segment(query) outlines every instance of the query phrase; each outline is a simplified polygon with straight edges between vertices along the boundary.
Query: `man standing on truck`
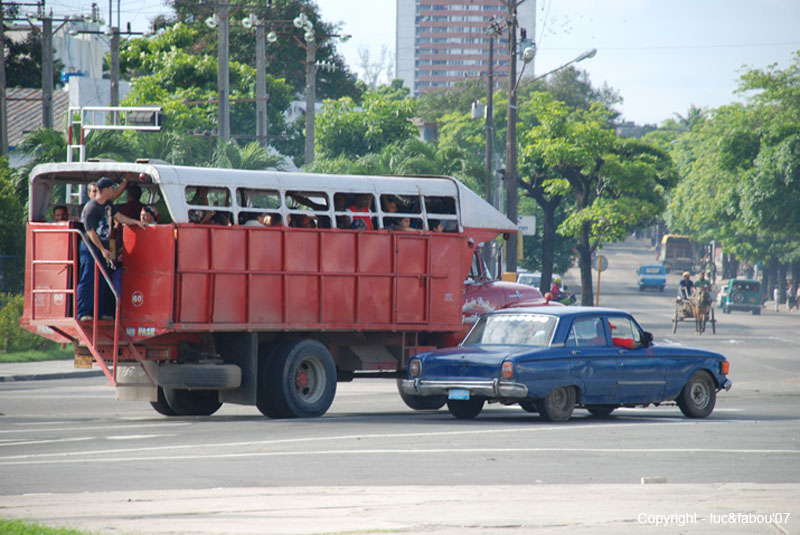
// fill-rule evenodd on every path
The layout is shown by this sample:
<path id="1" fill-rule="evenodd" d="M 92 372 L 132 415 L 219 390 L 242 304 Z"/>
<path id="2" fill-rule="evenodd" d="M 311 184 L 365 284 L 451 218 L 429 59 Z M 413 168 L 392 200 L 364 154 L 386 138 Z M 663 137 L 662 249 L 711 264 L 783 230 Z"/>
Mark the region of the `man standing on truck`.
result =
<path id="1" fill-rule="evenodd" d="M 96 196 L 85 205 L 82 216 L 86 237 L 96 255 L 101 262 L 101 267 L 111 278 L 111 272 L 115 269 L 114 256 L 109 247 L 109 237 L 112 223 L 112 219 L 126 225 L 135 225 L 141 228 L 147 228 L 145 223 L 118 213 L 118 209 L 113 204 L 115 182 L 110 178 L 104 177 L 96 182 L 97 191 Z M 80 271 L 77 291 L 78 309 L 78 317 L 80 321 L 89 321 L 93 319 L 94 299 L 94 258 L 85 241 L 81 240 L 79 251 Z M 104 319 L 108 319 L 106 306 L 110 304 L 106 296 L 108 289 L 105 280 L 101 280 L 99 286 L 98 304 L 100 313 Z"/>

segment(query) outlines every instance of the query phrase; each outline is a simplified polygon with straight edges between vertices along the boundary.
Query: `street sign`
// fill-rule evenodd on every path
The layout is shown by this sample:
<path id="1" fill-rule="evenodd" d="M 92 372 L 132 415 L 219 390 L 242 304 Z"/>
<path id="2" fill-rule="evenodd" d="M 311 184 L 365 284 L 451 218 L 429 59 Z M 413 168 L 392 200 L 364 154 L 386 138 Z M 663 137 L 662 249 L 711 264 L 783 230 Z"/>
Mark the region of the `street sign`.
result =
<path id="1" fill-rule="evenodd" d="M 598 270 L 601 272 L 605 271 L 608 267 L 608 260 L 606 256 L 598 255 L 592 259 L 592 265 L 593 269 Z M 599 269 L 598 267 L 599 264 Z"/>
<path id="2" fill-rule="evenodd" d="M 536 215 L 519 215 L 518 218 L 518 228 L 522 233 L 523 236 L 534 236 L 536 233 Z"/>

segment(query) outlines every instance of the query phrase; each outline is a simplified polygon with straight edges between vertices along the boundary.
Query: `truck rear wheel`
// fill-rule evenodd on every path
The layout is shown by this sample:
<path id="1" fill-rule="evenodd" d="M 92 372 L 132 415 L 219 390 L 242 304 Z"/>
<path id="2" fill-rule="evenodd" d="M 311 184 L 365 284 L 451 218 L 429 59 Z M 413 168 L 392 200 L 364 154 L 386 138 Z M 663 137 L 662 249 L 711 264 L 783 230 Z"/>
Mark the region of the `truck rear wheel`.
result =
<path id="1" fill-rule="evenodd" d="M 277 418 L 319 417 L 328 410 L 335 396 L 337 379 L 336 368 L 332 356 L 325 346 L 316 340 L 304 339 L 287 342 L 278 346 L 272 354 L 265 366 L 261 366 L 257 407 L 267 416 Z"/>
<path id="2" fill-rule="evenodd" d="M 168 388 L 163 388 L 164 397 L 170 409 L 178 416 L 209 416 L 216 412 L 223 404 L 219 400 L 219 393 L 215 390 L 191 390 Z"/>
<path id="3" fill-rule="evenodd" d="M 157 389 L 157 401 L 151 402 L 151 406 L 159 413 L 166 416 L 176 416 L 177 414 L 169 405 L 166 400 L 163 388 L 159 386 Z"/>

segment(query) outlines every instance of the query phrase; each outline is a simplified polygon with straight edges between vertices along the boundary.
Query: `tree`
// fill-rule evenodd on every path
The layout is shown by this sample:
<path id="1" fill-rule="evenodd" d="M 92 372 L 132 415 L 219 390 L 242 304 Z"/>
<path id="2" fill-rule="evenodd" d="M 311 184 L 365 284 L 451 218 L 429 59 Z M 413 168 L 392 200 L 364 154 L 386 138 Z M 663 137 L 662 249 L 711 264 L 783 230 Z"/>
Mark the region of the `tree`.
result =
<path id="1" fill-rule="evenodd" d="M 267 73 L 276 79 L 283 79 L 289 85 L 297 89 L 305 87 L 305 71 L 302 67 L 306 60 L 302 30 L 295 28 L 290 21 L 303 12 L 314 26 L 317 43 L 316 59 L 334 64 L 336 68 L 330 72 L 319 70 L 317 77 L 317 93 L 322 98 L 337 98 L 349 96 L 357 101 L 362 93 L 356 83 L 356 78 L 335 48 L 336 39 L 331 37 L 339 32 L 336 25 L 322 21 L 319 15 L 319 9 L 313 0 L 272 0 L 270 10 L 263 0 L 242 0 L 235 2 L 236 7 L 230 8 L 229 56 L 231 61 L 242 65 L 255 66 L 255 31 L 244 29 L 239 22 L 252 13 L 267 24 L 269 29 L 274 29 L 279 36 L 276 42 L 267 44 Z M 198 37 L 188 48 L 188 53 L 217 57 L 217 29 L 206 26 L 205 20 L 214 13 L 215 2 L 188 2 L 172 0 L 168 2 L 175 11 L 175 19 L 161 19 L 157 25 L 163 28 L 179 22 L 197 32 Z M 244 4 L 252 7 L 241 8 Z"/>
<path id="2" fill-rule="evenodd" d="M 368 48 L 362 46 L 358 48 L 359 62 L 359 66 L 363 73 L 365 83 L 369 90 L 373 91 L 378 88 L 381 77 L 385 76 L 388 81 L 392 81 L 393 69 L 393 63 L 391 55 L 387 46 L 382 44 L 380 55 L 378 59 L 374 61 L 371 60 L 370 52 Z"/>
<path id="3" fill-rule="evenodd" d="M 4 156 L 0 160 L 0 227 L 2 231 L 0 235 L 0 292 L 9 291 L 15 293 L 22 293 L 24 278 L 26 206 L 27 190 L 24 196 L 20 195 L 16 182 L 14 172 L 9 168 L 8 157 Z"/>
<path id="4" fill-rule="evenodd" d="M 524 138 L 523 154 L 532 167 L 547 170 L 548 178 L 541 182 L 549 196 L 570 195 L 574 202 L 573 211 L 559 227 L 558 233 L 576 238 L 582 289 L 582 305 L 592 305 L 591 254 L 603 244 L 623 239 L 629 231 L 647 221 L 651 221 L 665 208 L 664 194 L 674 183 L 676 178 L 668 155 L 659 149 L 642 141 L 617 138 L 608 124 L 609 112 L 602 104 L 592 103 L 588 110 L 571 110 L 563 103 L 546 94 L 541 93 L 534 96 L 528 104 L 538 120 L 538 125 L 530 129 Z"/>
<path id="5" fill-rule="evenodd" d="M 326 100 L 316 120 L 315 134 L 320 157 L 331 159 L 341 155 L 353 159 L 366 154 L 380 151 L 384 146 L 416 136 L 416 129 L 409 121 L 415 110 L 415 103 L 412 99 L 392 100 L 376 92 L 369 92 L 365 94 L 360 111 L 351 98 L 346 97 L 336 100 Z"/>
<path id="6" fill-rule="evenodd" d="M 215 167 L 235 169 L 261 170 L 277 167 L 282 159 L 280 156 L 274 156 L 269 154 L 266 149 L 262 147 L 256 142 L 251 142 L 241 147 L 233 141 L 219 147 L 215 156 Z"/>
<path id="7" fill-rule="evenodd" d="M 6 87 L 42 88 L 42 37 L 41 32 L 38 28 L 28 32 L 24 39 L 19 42 L 5 37 L 5 50 Z M 54 60 L 53 69 L 53 87 L 61 86 L 60 73 L 64 65 L 58 60 Z"/>

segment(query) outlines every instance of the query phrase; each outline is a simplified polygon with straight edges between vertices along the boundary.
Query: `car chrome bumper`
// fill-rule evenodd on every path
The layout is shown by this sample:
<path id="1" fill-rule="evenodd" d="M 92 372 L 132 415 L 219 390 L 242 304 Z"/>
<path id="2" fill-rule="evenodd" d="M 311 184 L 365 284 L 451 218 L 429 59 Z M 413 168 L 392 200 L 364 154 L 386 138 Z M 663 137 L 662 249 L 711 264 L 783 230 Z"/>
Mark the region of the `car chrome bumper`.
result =
<path id="1" fill-rule="evenodd" d="M 496 378 L 490 381 L 428 381 L 417 378 L 412 380 L 403 380 L 400 385 L 403 393 L 411 395 L 429 396 L 434 395 L 447 395 L 450 389 L 468 389 L 471 395 L 483 396 L 493 398 L 523 398 L 527 397 L 528 390 L 527 386 L 517 383 L 502 382 Z"/>
<path id="2" fill-rule="evenodd" d="M 726 379 L 722 385 L 721 384 L 721 389 L 726 389 L 724 390 L 729 391 L 730 390 L 732 386 L 732 382 L 730 379 Z"/>

